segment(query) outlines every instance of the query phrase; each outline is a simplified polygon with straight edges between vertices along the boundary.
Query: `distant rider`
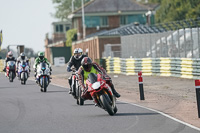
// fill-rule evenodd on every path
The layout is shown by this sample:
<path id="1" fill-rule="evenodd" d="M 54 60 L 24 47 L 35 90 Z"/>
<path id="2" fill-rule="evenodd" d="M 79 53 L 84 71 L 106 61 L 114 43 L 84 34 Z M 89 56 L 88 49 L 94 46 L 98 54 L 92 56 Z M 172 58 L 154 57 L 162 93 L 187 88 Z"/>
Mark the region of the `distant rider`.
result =
<path id="1" fill-rule="evenodd" d="M 15 56 L 14 58 L 13 55 L 12 51 L 9 51 L 6 58 L 5 59 L 4 63 L 4 67 L 3 71 L 6 72 L 7 62 L 10 61 L 15 61 L 16 62 Z"/>
<path id="2" fill-rule="evenodd" d="M 48 66 L 50 69 L 50 75 L 52 70 L 51 67 L 51 66 L 47 59 L 47 58 L 44 57 L 44 52 L 40 52 L 39 51 L 38 56 L 35 60 L 34 66 L 35 70 L 34 69 L 35 73 L 35 76 L 34 74 L 36 82 L 38 80 L 36 79 L 37 73 L 37 65 L 41 63 L 41 62 L 45 62 Z M 50 78 L 51 78 L 51 77 L 50 76 Z"/>
<path id="3" fill-rule="evenodd" d="M 19 68 L 19 63 L 26 62 L 29 67 L 29 73 L 31 70 L 30 69 L 29 60 L 28 59 L 23 52 L 22 52 L 18 58 L 17 59 L 17 64 L 16 62 L 17 70 L 16 69 L 17 73 Z M 19 77 L 18 73 L 17 76 Z"/>
<path id="4" fill-rule="evenodd" d="M 88 88 L 85 86 L 86 80 L 89 74 L 92 73 L 98 74 L 99 73 L 103 76 L 105 77 L 106 81 L 111 88 L 113 93 L 115 96 L 115 97 L 119 98 L 120 96 L 120 94 L 116 92 L 116 91 L 113 84 L 112 83 L 111 79 L 107 74 L 105 70 L 97 64 L 98 63 L 92 62 L 92 60 L 88 57 L 84 57 L 86 58 L 83 58 L 81 62 L 81 66 L 78 71 L 79 84 L 82 90 L 82 98 L 85 99 L 91 99 L 90 95 L 87 91 Z"/>
<path id="5" fill-rule="evenodd" d="M 80 48 L 76 48 L 73 53 L 73 57 L 72 55 L 68 63 L 67 67 L 67 71 L 69 72 L 73 71 L 71 69 L 72 66 L 74 66 L 76 70 L 77 71 L 81 65 L 81 62 L 84 57 L 88 57 L 85 55 L 83 55 L 83 50 Z M 72 85 L 72 77 L 71 75 L 68 79 L 68 80 L 70 87 L 69 94 L 73 93 L 72 92 L 71 83 Z"/>

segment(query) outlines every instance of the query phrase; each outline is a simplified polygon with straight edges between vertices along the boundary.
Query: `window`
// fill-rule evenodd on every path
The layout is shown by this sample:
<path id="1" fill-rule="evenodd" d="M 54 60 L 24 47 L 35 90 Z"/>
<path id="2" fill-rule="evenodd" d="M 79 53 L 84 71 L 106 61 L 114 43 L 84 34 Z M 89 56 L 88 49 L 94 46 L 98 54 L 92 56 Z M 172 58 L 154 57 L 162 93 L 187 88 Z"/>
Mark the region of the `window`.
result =
<path id="1" fill-rule="evenodd" d="M 88 28 L 93 27 L 100 26 L 100 17 L 94 16 L 87 16 L 86 15 L 85 20 L 86 27 L 90 27 Z"/>
<path id="2" fill-rule="evenodd" d="M 63 32 L 63 25 L 59 25 L 60 31 L 61 32 Z"/>
<path id="3" fill-rule="evenodd" d="M 101 18 L 101 26 L 108 26 L 108 17 L 106 16 L 102 17 Z"/>
<path id="4" fill-rule="evenodd" d="M 127 16 L 120 16 L 120 25 L 126 25 L 127 23 Z"/>
<path id="5" fill-rule="evenodd" d="M 63 32 L 63 25 L 56 25 L 56 32 Z"/>
<path id="6" fill-rule="evenodd" d="M 70 29 L 67 25 L 65 30 L 68 31 Z"/>
<path id="7" fill-rule="evenodd" d="M 56 32 L 59 32 L 59 27 L 60 26 L 56 25 Z"/>

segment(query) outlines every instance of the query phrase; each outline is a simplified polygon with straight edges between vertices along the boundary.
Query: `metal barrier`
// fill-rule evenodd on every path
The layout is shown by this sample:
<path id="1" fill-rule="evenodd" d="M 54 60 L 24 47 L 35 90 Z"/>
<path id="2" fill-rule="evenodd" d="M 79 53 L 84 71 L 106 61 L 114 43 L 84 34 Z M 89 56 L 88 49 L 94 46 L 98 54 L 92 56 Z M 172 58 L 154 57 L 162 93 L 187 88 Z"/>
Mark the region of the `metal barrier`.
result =
<path id="1" fill-rule="evenodd" d="M 4 60 L 0 60 L 0 71 L 1 73 L 4 67 Z"/>
<path id="2" fill-rule="evenodd" d="M 183 78 L 196 79 L 200 79 L 200 59 L 188 58 L 127 58 L 125 59 L 121 58 L 106 58 L 106 69 L 108 73 L 113 73 L 120 74 L 118 73 L 129 75 L 138 75 L 136 74 L 140 71 L 142 71 L 143 75 L 149 75 L 168 76 L 179 77 Z"/>

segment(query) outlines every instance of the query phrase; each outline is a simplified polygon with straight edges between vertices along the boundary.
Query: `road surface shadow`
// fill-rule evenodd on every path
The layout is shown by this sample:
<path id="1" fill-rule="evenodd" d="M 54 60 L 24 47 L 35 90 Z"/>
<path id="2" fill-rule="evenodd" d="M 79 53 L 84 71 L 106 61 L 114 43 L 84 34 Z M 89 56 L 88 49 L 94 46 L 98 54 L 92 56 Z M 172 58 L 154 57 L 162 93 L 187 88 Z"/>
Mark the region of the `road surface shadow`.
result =
<path id="1" fill-rule="evenodd" d="M 115 104 L 127 104 L 129 103 L 118 102 Z"/>
<path id="2" fill-rule="evenodd" d="M 117 113 L 113 116 L 130 116 L 143 115 L 159 115 L 159 113 Z"/>
<path id="3" fill-rule="evenodd" d="M 15 87 L 0 87 L 0 89 L 4 89 L 13 88 Z"/>
<path id="4" fill-rule="evenodd" d="M 63 92 L 67 92 L 65 91 L 50 91 L 46 90 L 48 91 L 44 93 L 52 93 Z"/>

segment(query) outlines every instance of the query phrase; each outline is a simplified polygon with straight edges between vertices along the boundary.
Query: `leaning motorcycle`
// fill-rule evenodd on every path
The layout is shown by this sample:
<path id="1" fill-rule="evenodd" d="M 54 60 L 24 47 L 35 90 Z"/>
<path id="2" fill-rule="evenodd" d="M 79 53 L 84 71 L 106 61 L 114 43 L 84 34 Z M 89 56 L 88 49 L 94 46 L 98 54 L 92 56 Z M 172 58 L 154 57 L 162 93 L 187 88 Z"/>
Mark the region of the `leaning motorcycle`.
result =
<path id="1" fill-rule="evenodd" d="M 83 105 L 84 103 L 84 101 L 81 96 L 81 90 L 78 84 L 78 76 L 75 68 L 73 68 L 72 71 L 72 83 L 70 87 L 71 87 L 72 91 L 72 95 L 76 100 L 78 105 Z"/>
<path id="2" fill-rule="evenodd" d="M 101 108 L 108 112 L 109 115 L 114 115 L 117 111 L 116 101 L 116 97 L 114 96 L 110 86 L 107 84 L 105 79 L 99 74 L 90 73 L 88 76 L 88 79 L 86 81 L 86 85 L 88 88 L 87 92 L 88 91 L 93 99 L 93 100 L 95 104 L 96 105 Z"/>
<path id="3" fill-rule="evenodd" d="M 6 77 L 8 77 L 10 82 L 14 82 L 13 81 L 16 76 L 16 68 L 15 61 L 8 61 L 7 64 L 5 76 L 6 74 Z"/>
<path id="4" fill-rule="evenodd" d="M 21 82 L 21 84 L 25 85 L 27 80 L 29 76 L 29 67 L 27 63 L 28 62 L 23 61 L 19 63 L 18 70 L 18 75 Z"/>
<path id="5" fill-rule="evenodd" d="M 49 83 L 50 79 L 50 69 L 46 63 L 45 62 L 41 62 L 38 66 L 37 64 L 37 74 L 36 76 L 38 85 L 41 87 L 41 92 L 46 92 L 47 90 L 47 88 L 50 82 Z"/>

